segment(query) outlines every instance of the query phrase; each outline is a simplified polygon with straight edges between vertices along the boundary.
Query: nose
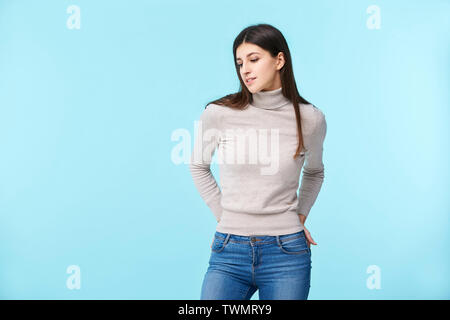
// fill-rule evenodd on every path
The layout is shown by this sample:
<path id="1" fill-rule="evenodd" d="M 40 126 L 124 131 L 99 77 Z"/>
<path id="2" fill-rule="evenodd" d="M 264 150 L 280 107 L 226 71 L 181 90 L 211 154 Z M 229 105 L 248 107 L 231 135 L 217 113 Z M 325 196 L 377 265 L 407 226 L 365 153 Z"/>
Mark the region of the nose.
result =
<path id="1" fill-rule="evenodd" d="M 249 68 L 247 68 L 247 64 L 243 63 L 242 62 L 241 71 L 244 75 L 250 72 L 248 71 L 250 70 L 246 70 Z"/>

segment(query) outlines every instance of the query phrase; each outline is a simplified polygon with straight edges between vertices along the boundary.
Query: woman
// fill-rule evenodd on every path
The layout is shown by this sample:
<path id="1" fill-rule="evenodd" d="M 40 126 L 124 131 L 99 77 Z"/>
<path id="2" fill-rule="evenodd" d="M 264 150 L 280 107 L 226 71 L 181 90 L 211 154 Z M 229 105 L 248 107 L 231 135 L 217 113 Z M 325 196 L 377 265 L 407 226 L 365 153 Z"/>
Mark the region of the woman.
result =
<path id="1" fill-rule="evenodd" d="M 323 112 L 300 96 L 294 78 L 290 53 L 285 39 L 279 30 L 268 24 L 260 24 L 245 28 L 234 41 L 233 50 L 237 73 L 241 86 L 240 91 L 209 103 L 202 113 L 192 155 L 190 169 L 194 183 L 204 201 L 214 214 L 218 223 L 212 244 L 209 265 L 203 281 L 201 299 L 215 300 L 242 299 L 249 300 L 258 289 L 260 300 L 277 299 L 307 299 L 310 286 L 311 252 L 310 245 L 315 243 L 304 224 L 321 188 L 324 177 L 324 166 L 322 160 L 323 144 L 326 133 L 326 121 Z M 211 158 L 218 149 L 221 190 L 210 170 Z M 303 174 L 298 198 L 297 191 L 302 166 Z"/>

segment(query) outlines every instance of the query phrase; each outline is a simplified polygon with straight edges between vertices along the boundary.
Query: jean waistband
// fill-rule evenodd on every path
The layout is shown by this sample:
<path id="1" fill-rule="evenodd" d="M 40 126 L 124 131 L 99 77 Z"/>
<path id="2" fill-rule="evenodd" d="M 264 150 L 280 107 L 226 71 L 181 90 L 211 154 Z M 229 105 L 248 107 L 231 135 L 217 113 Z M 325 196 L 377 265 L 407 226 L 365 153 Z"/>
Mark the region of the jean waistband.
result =
<path id="1" fill-rule="evenodd" d="M 265 235 L 255 235 L 247 236 L 239 235 L 228 233 L 224 233 L 217 231 L 216 230 L 215 235 L 220 237 L 226 239 L 227 241 L 231 239 L 232 240 L 242 242 L 249 242 L 247 241 L 256 242 L 256 241 L 263 242 L 269 242 L 290 239 L 288 238 L 293 238 L 297 236 L 304 236 L 304 230 L 301 231 L 289 234 L 273 236 Z"/>

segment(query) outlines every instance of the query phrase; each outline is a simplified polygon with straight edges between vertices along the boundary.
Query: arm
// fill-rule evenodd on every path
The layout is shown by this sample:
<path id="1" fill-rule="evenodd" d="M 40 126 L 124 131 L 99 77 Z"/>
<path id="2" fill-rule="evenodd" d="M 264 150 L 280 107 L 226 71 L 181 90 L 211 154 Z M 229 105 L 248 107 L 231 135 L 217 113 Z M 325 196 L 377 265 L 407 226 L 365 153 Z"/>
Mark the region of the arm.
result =
<path id="1" fill-rule="evenodd" d="M 216 125 L 217 121 L 215 120 L 217 116 L 211 105 L 208 105 L 201 115 L 196 138 L 194 144 L 194 148 L 191 155 L 190 170 L 193 181 L 201 197 L 213 213 L 219 223 L 222 212 L 222 208 L 220 203 L 221 199 L 221 191 L 210 169 L 211 161 L 216 148 L 218 147 L 219 137 L 219 130 Z"/>
<path id="2" fill-rule="evenodd" d="M 323 152 L 323 143 L 326 135 L 327 127 L 325 116 L 319 109 L 315 109 L 316 114 L 315 119 L 315 126 L 305 154 L 305 161 L 303 169 L 303 174 L 301 184 L 299 191 L 299 199 L 297 212 L 303 225 L 312 207 L 315 202 L 321 188 L 324 178 L 324 165 L 322 160 Z"/>

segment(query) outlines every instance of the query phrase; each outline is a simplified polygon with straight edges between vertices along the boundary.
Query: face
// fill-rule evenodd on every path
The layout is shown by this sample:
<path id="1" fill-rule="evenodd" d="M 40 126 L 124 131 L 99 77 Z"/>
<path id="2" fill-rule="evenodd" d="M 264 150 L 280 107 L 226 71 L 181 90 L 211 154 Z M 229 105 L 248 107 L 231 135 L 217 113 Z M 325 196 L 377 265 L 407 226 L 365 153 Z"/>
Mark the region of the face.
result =
<path id="1" fill-rule="evenodd" d="M 241 76 L 248 90 L 252 93 L 263 91 L 275 90 L 281 87 L 280 70 L 283 66 L 285 62 L 284 56 L 281 51 L 276 57 L 272 57 L 269 52 L 254 44 L 250 43 L 243 43 L 236 49 L 236 62 Z M 246 81 L 250 78 L 256 78 L 248 82 Z"/>

